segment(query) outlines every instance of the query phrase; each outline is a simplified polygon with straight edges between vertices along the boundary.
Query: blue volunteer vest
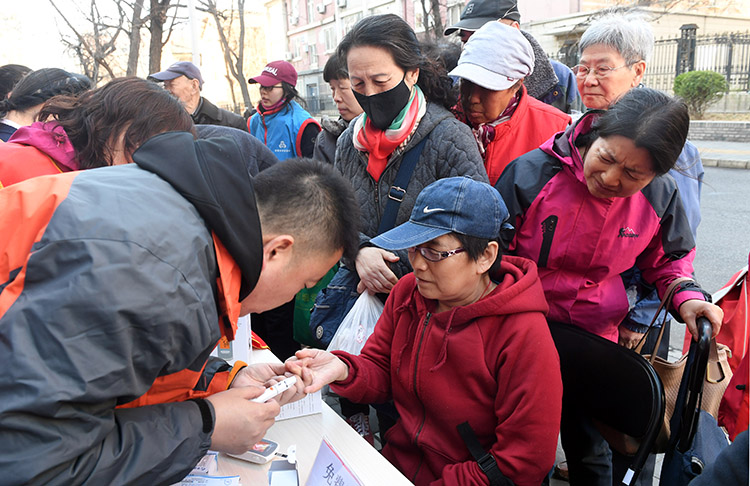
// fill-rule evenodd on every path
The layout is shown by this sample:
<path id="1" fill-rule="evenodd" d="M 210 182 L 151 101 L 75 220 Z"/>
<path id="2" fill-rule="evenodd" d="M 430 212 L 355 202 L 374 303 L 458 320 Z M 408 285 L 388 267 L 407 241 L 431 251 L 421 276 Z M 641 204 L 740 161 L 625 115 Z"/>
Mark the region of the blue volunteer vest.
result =
<path id="1" fill-rule="evenodd" d="M 301 156 L 299 152 L 300 138 L 305 127 L 310 123 L 318 124 L 307 111 L 293 100 L 278 112 L 264 115 L 259 111 L 252 116 L 248 124 L 250 133 L 264 143 L 276 156 L 280 160 Z"/>

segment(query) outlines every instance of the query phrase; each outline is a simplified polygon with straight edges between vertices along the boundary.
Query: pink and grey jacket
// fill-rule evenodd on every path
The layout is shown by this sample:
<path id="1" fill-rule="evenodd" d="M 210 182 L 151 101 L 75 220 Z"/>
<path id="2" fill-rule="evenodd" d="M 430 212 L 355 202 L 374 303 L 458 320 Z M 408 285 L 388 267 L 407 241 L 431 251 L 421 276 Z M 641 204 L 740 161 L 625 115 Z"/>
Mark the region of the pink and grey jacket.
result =
<path id="1" fill-rule="evenodd" d="M 548 319 L 573 324 L 616 342 L 618 337 L 618 325 L 630 310 L 621 274 L 636 264 L 642 271 L 644 280 L 655 285 L 661 296 L 674 278 L 692 276 L 695 244 L 675 181 L 670 175 L 658 176 L 640 192 L 626 198 L 597 198 L 589 194 L 583 172 L 583 162 L 574 141 L 581 135 L 589 132 L 598 112 L 589 112 L 574 125 L 552 137 L 539 148 L 516 159 L 505 170 L 495 186 L 505 200 L 515 231 L 502 237 L 510 252 L 536 261 L 539 268 L 539 274 L 550 309 Z M 692 286 L 677 292 L 672 303 L 673 311 L 688 299 L 705 299 L 699 287 Z"/>

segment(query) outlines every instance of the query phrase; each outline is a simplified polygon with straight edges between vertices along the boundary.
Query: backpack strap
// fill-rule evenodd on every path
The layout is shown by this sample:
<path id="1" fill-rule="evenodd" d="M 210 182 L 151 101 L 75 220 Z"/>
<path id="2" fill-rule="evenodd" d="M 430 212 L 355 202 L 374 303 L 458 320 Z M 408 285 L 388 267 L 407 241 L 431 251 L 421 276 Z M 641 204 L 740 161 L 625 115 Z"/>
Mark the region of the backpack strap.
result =
<path id="1" fill-rule="evenodd" d="M 399 207 L 405 196 L 407 191 L 408 185 L 428 136 L 425 136 L 417 145 L 412 148 L 404 155 L 393 184 L 389 190 L 388 199 L 378 229 L 378 235 L 390 230 L 394 227 Z"/>
<path id="2" fill-rule="evenodd" d="M 514 486 L 514 483 L 504 475 L 499 469 L 496 461 L 492 454 L 483 449 L 468 421 L 457 425 L 457 429 L 461 437 L 464 441 L 471 454 L 477 462 L 479 467 L 488 478 L 490 486 Z"/>

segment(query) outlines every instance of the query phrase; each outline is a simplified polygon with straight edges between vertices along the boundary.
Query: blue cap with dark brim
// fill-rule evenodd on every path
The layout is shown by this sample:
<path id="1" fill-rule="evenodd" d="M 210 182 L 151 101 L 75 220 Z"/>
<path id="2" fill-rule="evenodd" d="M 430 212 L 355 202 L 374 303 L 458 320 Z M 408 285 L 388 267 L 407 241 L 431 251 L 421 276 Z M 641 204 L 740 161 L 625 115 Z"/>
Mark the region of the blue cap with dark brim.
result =
<path id="1" fill-rule="evenodd" d="M 417 246 L 449 233 L 457 233 L 479 238 L 494 240 L 500 236 L 500 232 L 509 216 L 506 206 L 499 193 L 488 184 L 464 177 L 452 177 L 439 180 L 424 188 L 418 196 L 410 217 L 408 221 L 372 239 L 371 244 L 387 250 L 398 250 Z"/>

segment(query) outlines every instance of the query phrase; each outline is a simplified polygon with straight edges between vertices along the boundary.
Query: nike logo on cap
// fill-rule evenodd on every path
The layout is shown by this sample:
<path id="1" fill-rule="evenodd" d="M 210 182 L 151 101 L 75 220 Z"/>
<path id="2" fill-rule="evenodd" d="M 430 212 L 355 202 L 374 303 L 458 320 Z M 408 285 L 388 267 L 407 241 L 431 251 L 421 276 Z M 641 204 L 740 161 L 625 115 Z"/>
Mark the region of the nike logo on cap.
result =
<path id="1" fill-rule="evenodd" d="M 430 213 L 437 211 L 445 211 L 445 209 L 441 208 L 429 208 L 429 206 L 425 206 L 423 210 L 423 213 L 427 214 Z"/>

